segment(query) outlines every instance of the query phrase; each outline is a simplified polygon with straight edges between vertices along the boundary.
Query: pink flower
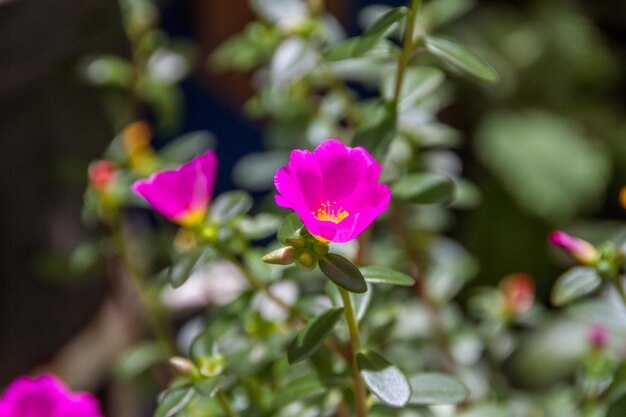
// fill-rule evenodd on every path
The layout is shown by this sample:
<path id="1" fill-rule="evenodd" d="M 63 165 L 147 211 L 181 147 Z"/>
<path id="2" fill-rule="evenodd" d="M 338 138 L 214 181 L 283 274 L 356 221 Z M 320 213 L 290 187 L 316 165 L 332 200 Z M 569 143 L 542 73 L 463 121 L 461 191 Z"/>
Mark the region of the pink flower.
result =
<path id="1" fill-rule="evenodd" d="M 321 144 L 312 152 L 305 150 L 293 150 L 288 165 L 279 169 L 273 180 L 279 193 L 274 199 L 279 206 L 293 209 L 301 218 L 310 233 L 327 241 L 344 242 L 352 240 L 374 221 L 376 217 L 388 208 L 391 194 L 387 186 L 379 183 L 381 167 L 363 147 L 350 148 L 333 139 L 328 139 Z"/>
<path id="2" fill-rule="evenodd" d="M 51 375 L 44 375 L 37 378 L 21 377 L 14 380 L 0 399 L 0 416 L 5 417 L 102 417 L 98 403 L 94 396 L 88 393 L 73 393 L 66 387 L 62 381 Z"/>
<path id="3" fill-rule="evenodd" d="M 500 285 L 504 295 L 506 303 L 505 307 L 508 313 L 512 315 L 518 315 L 527 311 L 532 307 L 535 297 L 535 282 L 532 276 L 521 273 L 517 273 L 508 275 L 504 278 Z"/>
<path id="4" fill-rule="evenodd" d="M 608 344 L 609 336 L 609 332 L 607 328 L 600 324 L 596 323 L 592 325 L 589 331 L 588 337 L 589 341 L 593 347 L 599 349 L 603 348 Z"/>
<path id="5" fill-rule="evenodd" d="M 217 159 L 214 151 L 208 151 L 174 170 L 162 171 L 155 173 L 147 179 L 135 181 L 131 189 L 141 196 L 151 204 L 153 208 L 172 221 L 187 227 L 198 225 L 204 220 L 213 193 L 217 166 Z"/>
<path id="6" fill-rule="evenodd" d="M 599 255 L 595 247 L 586 241 L 572 236 L 562 231 L 553 231 L 549 237 L 549 241 L 553 244 L 560 247 L 566 251 L 578 262 L 584 265 L 593 265 L 597 262 Z"/>

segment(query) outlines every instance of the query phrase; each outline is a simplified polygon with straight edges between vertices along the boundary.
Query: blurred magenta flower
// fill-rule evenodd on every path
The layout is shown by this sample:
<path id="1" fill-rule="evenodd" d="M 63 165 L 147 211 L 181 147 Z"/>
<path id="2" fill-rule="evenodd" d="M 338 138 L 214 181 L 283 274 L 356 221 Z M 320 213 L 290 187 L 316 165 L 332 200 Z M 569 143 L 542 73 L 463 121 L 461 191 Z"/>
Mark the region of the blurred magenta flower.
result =
<path id="1" fill-rule="evenodd" d="M 535 297 L 535 281 L 532 276 L 522 273 L 514 273 L 506 276 L 501 283 L 500 286 L 505 297 L 505 305 L 506 313 L 511 316 L 515 316 L 523 313 L 529 310 L 533 305 Z"/>
<path id="2" fill-rule="evenodd" d="M 213 194 L 217 165 L 217 159 L 214 151 L 209 151 L 173 170 L 161 171 L 155 173 L 147 179 L 135 181 L 131 189 L 150 203 L 154 209 L 172 221 L 187 227 L 198 225 L 204 220 Z"/>
<path id="3" fill-rule="evenodd" d="M 593 265 L 597 262 L 599 255 L 595 247 L 586 241 L 572 236 L 562 231 L 553 231 L 549 237 L 549 241 L 553 244 L 560 247 L 570 254 L 576 261 L 584 265 Z"/>
<path id="4" fill-rule="evenodd" d="M 70 391 L 61 380 L 52 375 L 43 375 L 37 378 L 19 377 L 13 381 L 0 399 L 0 416 L 5 417 L 104 417 L 100 411 L 98 402 L 94 396 L 88 393 L 79 392 L 75 393 Z"/>
<path id="5" fill-rule="evenodd" d="M 381 167 L 363 147 L 351 148 L 334 139 L 329 139 L 320 144 L 313 152 L 305 150 L 294 150 L 287 165 L 279 169 L 275 176 L 274 181 L 279 194 L 274 198 L 279 206 L 293 209 L 301 218 L 310 233 L 327 241 L 338 242 L 346 242 L 355 238 L 374 221 L 376 217 L 388 208 L 391 194 L 387 186 L 379 183 Z"/>
<path id="6" fill-rule="evenodd" d="M 601 324 L 596 323 L 592 325 L 589 331 L 588 337 L 589 341 L 594 348 L 602 349 L 608 344 L 609 338 L 609 332 L 607 328 Z"/>

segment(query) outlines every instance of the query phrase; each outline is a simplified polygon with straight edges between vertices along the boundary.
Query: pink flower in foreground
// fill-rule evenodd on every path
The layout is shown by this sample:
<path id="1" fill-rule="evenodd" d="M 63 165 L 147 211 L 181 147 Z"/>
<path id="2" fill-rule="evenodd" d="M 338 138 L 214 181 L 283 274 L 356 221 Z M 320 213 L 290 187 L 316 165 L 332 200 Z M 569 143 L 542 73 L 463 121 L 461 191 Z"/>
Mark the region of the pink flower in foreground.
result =
<path id="1" fill-rule="evenodd" d="M 141 196 L 151 204 L 153 208 L 172 221 L 185 226 L 192 226 L 200 224 L 204 219 L 213 194 L 217 165 L 217 159 L 214 151 L 208 151 L 174 170 L 161 171 L 155 173 L 147 179 L 135 181 L 131 189 Z"/>
<path id="2" fill-rule="evenodd" d="M 293 150 L 288 165 L 280 168 L 275 176 L 274 181 L 279 194 L 274 198 L 279 206 L 293 209 L 301 218 L 310 233 L 327 241 L 344 242 L 352 240 L 374 221 L 376 217 L 388 208 L 391 194 L 387 186 L 379 183 L 381 167 L 363 147 L 350 148 L 333 139 L 328 139 L 321 144 L 312 152 L 305 150 Z"/>
<path id="3" fill-rule="evenodd" d="M 98 403 L 94 396 L 88 393 L 73 393 L 66 387 L 62 381 L 51 375 L 43 375 L 37 378 L 21 377 L 14 380 L 0 399 L 0 416 L 5 417 L 102 417 Z"/>
<path id="4" fill-rule="evenodd" d="M 572 236 L 562 231 L 553 231 L 549 237 L 549 241 L 553 244 L 560 247 L 570 254 L 576 261 L 584 265 L 592 265 L 597 262 L 599 255 L 595 247 L 586 241 Z"/>

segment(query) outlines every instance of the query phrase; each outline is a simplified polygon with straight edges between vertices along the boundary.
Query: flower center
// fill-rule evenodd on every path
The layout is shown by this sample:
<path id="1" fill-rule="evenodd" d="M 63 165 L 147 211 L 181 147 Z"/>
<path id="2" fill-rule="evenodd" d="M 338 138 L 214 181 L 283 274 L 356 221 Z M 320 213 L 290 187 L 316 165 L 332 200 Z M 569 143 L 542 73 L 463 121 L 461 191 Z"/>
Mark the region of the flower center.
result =
<path id="1" fill-rule="evenodd" d="M 321 203 L 321 207 L 315 212 L 310 213 L 317 219 L 323 221 L 331 221 L 335 223 L 339 223 L 350 214 L 341 207 L 337 208 L 337 202 L 333 201 L 332 203 L 327 201 L 326 203 Z"/>

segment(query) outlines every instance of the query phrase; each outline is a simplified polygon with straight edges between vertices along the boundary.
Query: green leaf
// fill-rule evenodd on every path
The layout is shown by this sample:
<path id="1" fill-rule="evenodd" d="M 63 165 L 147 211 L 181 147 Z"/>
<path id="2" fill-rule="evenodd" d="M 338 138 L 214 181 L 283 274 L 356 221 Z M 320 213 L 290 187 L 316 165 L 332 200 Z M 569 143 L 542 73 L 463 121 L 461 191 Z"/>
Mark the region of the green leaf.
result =
<path id="1" fill-rule="evenodd" d="M 278 84 L 296 81 L 301 78 L 317 66 L 318 60 L 317 54 L 311 45 L 305 39 L 294 37 L 289 37 L 282 42 L 275 51 L 270 67 L 269 72 L 271 78 L 273 82 Z"/>
<path id="2" fill-rule="evenodd" d="M 288 348 L 287 357 L 290 364 L 302 361 L 311 356 L 322 344 L 324 340 L 332 331 L 336 323 L 341 317 L 343 312 L 343 308 L 333 308 L 326 311 L 320 315 L 308 321 L 306 325 L 300 330 Z"/>
<path id="3" fill-rule="evenodd" d="M 481 58 L 473 52 L 464 46 L 457 43 L 449 39 L 431 36 L 426 39 L 426 47 L 428 51 L 437 56 L 454 65 L 467 73 L 485 81 L 494 82 L 498 80 L 498 75 L 494 69 Z"/>
<path id="4" fill-rule="evenodd" d="M 390 284 L 404 286 L 412 286 L 416 283 L 409 275 L 383 266 L 372 265 L 360 268 L 360 270 L 367 282 L 374 283 Z"/>
<path id="5" fill-rule="evenodd" d="M 281 408 L 294 402 L 308 398 L 320 396 L 326 393 L 328 389 L 320 380 L 320 379 L 316 374 L 310 373 L 301 376 L 290 381 L 279 389 L 272 403 L 273 408 Z"/>
<path id="6" fill-rule="evenodd" d="M 299 216 L 295 213 L 291 213 L 285 217 L 278 230 L 277 235 L 277 239 L 281 242 L 287 244 L 287 239 L 289 239 L 297 236 L 297 231 L 304 226 Z"/>
<path id="7" fill-rule="evenodd" d="M 387 33 L 390 28 L 395 24 L 401 21 L 406 16 L 408 9 L 405 7 L 400 7 L 391 10 L 383 15 L 377 20 L 365 31 L 363 35 L 347 39 L 334 45 L 325 54 L 325 58 L 329 61 L 336 61 L 359 57 L 371 51 L 381 40 Z"/>
<path id="8" fill-rule="evenodd" d="M 155 412 L 154 417 L 172 417 L 178 414 L 192 399 L 195 393 L 192 387 L 187 386 L 168 390 L 164 395 L 163 395 L 158 404 Z"/>
<path id="9" fill-rule="evenodd" d="M 209 397 L 214 397 L 215 394 L 221 382 L 220 378 L 216 377 L 212 377 L 210 378 L 204 378 L 193 383 L 193 388 L 198 394 Z"/>
<path id="10" fill-rule="evenodd" d="M 183 253 L 177 260 L 168 270 L 167 278 L 173 288 L 177 288 L 183 285 L 193 273 L 197 266 L 202 263 L 204 256 L 204 251 L 200 248 L 196 248 L 196 249 Z"/>
<path id="11" fill-rule="evenodd" d="M 249 211 L 253 204 L 251 196 L 245 191 L 238 190 L 224 193 L 217 197 L 210 207 L 210 217 L 221 223 L 226 222 L 239 215 L 245 214 Z"/>
<path id="12" fill-rule="evenodd" d="M 373 288 L 369 285 L 367 291 L 363 293 L 356 293 L 350 292 L 349 296 L 358 322 L 362 320 L 370 305 L 374 292 Z M 343 301 L 337 285 L 330 281 L 329 281 L 325 288 L 326 292 L 335 306 L 343 306 Z"/>
<path id="13" fill-rule="evenodd" d="M 436 90 L 439 86 L 443 84 L 445 77 L 443 72 L 438 69 L 424 66 L 422 67 L 411 67 L 406 70 L 400 94 L 398 105 L 401 110 L 409 108 L 419 101 L 426 97 Z M 396 83 L 396 73 L 393 71 L 389 71 L 383 80 L 381 88 L 381 93 L 387 101 L 393 101 Z"/>
<path id="14" fill-rule="evenodd" d="M 606 415 L 606 417 L 622 417 L 626 415 L 626 395 L 624 395 L 610 406 L 608 411 Z"/>
<path id="15" fill-rule="evenodd" d="M 468 388 L 461 382 L 457 379 L 448 375 L 439 373 L 423 373 L 412 376 L 409 380 L 412 390 L 412 395 L 410 401 L 411 404 L 424 405 L 447 404 L 456 404 L 464 401 L 468 398 L 469 392 Z"/>
<path id="16" fill-rule="evenodd" d="M 233 168 L 232 176 L 235 183 L 240 187 L 253 191 L 263 191 L 268 190 L 274 186 L 273 180 L 277 170 L 286 164 L 289 159 L 289 155 L 286 151 L 277 150 L 273 151 L 254 153 L 248 154 L 239 159 Z"/>
<path id="17" fill-rule="evenodd" d="M 342 256 L 334 253 L 330 253 L 322 257 L 318 262 L 321 270 L 329 279 L 339 286 L 351 292 L 362 293 L 367 291 L 367 285 L 363 276 L 357 267 L 352 264 L 349 260 Z"/>
<path id="18" fill-rule="evenodd" d="M 353 146 L 361 146 L 367 149 L 375 158 L 380 159 L 385 155 L 388 148 L 396 133 L 396 110 L 392 103 L 383 104 L 378 102 L 369 113 L 364 115 L 364 122 L 356 131 L 352 142 Z"/>
<path id="19" fill-rule="evenodd" d="M 274 23 L 282 22 L 282 23 L 298 21 L 306 16 L 307 12 L 306 4 L 300 0 L 251 0 L 250 4 L 254 11 L 263 18 Z"/>
<path id="20" fill-rule="evenodd" d="M 412 173 L 398 179 L 392 186 L 392 192 L 394 196 L 400 199 L 414 203 L 421 204 L 433 204 L 448 203 L 453 199 L 454 193 L 454 184 L 452 180 L 442 175 L 433 173 Z"/>
<path id="21" fill-rule="evenodd" d="M 122 378 L 132 378 L 141 374 L 153 365 L 166 359 L 167 355 L 161 344 L 154 342 L 143 344 L 133 349 L 122 357 L 116 367 L 116 374 Z"/>
<path id="22" fill-rule="evenodd" d="M 357 353 L 357 366 L 365 384 L 382 402 L 392 407 L 400 408 L 406 405 L 409 401 L 411 397 L 411 387 L 405 375 L 397 368 L 376 352 L 370 351 Z"/>
<path id="23" fill-rule="evenodd" d="M 593 267 L 586 267 L 578 266 L 570 269 L 558 278 L 552 290 L 551 297 L 552 303 L 557 306 L 562 306 L 591 293 L 601 286 L 602 280 Z"/>
<path id="24" fill-rule="evenodd" d="M 476 153 L 487 168 L 496 176 L 519 205 L 527 211 L 555 224 L 564 224 L 600 200 L 611 177 L 611 160 L 607 152 L 584 135 L 577 126 L 577 122 L 543 111 L 534 110 L 523 112 L 494 112 L 484 118 L 475 136 Z"/>
<path id="25" fill-rule="evenodd" d="M 90 82 L 95 85 L 116 87 L 126 88 L 130 87 L 133 78 L 134 70 L 130 62 L 123 58 L 113 55 L 105 55 L 96 58 L 82 65 L 83 76 Z"/>
<path id="26" fill-rule="evenodd" d="M 207 150 L 215 145 L 215 138 L 209 132 L 203 131 L 198 131 L 196 132 L 191 132 L 178 137 L 159 150 L 158 154 L 160 159 L 169 164 L 181 164 L 187 162 L 195 156 Z"/>

